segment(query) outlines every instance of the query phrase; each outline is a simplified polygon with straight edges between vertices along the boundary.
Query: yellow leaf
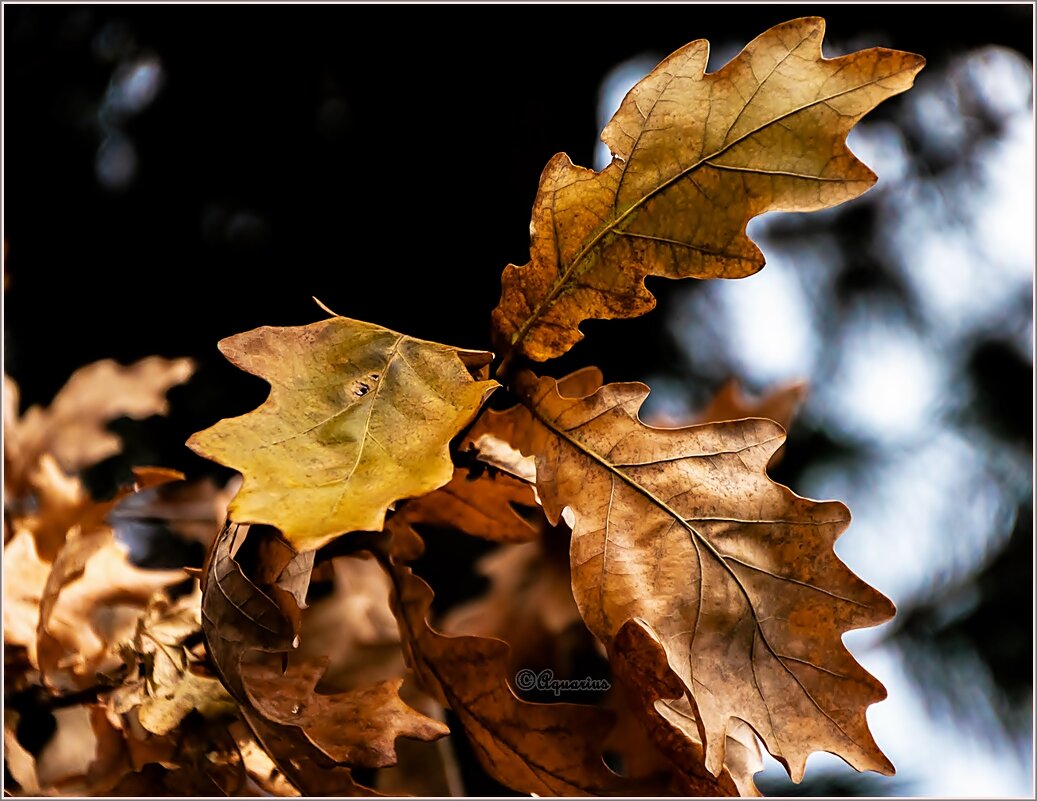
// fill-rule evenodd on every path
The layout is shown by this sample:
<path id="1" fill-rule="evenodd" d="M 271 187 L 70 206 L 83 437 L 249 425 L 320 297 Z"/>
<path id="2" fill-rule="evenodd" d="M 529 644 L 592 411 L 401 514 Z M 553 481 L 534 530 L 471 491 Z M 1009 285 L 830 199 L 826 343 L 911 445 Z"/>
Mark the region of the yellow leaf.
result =
<path id="1" fill-rule="evenodd" d="M 864 716 L 867 706 L 885 697 L 885 689 L 855 661 L 840 641 L 844 631 L 879 624 L 894 615 L 893 603 L 855 576 L 834 554 L 833 545 L 850 520 L 844 504 L 804 499 L 766 477 L 767 461 L 784 440 L 784 431 L 770 420 L 754 419 L 670 429 L 650 429 L 636 416 L 649 391 L 640 383 L 608 384 L 586 398 L 562 397 L 553 378 L 536 378 L 525 370 L 515 381 L 526 405 L 510 412 L 520 451 L 537 455 L 537 488 L 549 519 L 556 522 L 567 505 L 576 515 L 571 547 L 573 590 L 587 627 L 607 646 L 630 618 L 643 618 L 662 642 L 670 665 L 688 693 L 704 731 L 706 768 L 716 777 L 723 765 L 726 734 L 734 718 L 744 720 L 760 735 L 769 751 L 799 780 L 808 754 L 819 749 L 836 753 L 856 768 L 892 773 L 892 766 L 873 741 Z"/>
<path id="2" fill-rule="evenodd" d="M 218 679 L 198 675 L 188 670 L 183 673 L 173 686 L 171 695 L 150 696 L 144 699 L 138 711 L 140 723 L 145 729 L 155 734 L 164 735 L 174 731 L 191 711 L 196 710 L 205 717 L 214 718 L 234 714 L 237 710 L 237 705 Z"/>
<path id="3" fill-rule="evenodd" d="M 306 326 L 286 328 L 263 327 L 222 340 L 219 346 L 231 363 L 270 382 L 271 394 L 261 407 L 243 416 L 222 421 L 189 439 L 188 445 L 198 453 L 242 472 L 245 482 L 228 509 L 231 520 L 238 523 L 266 523 L 277 527 L 298 551 L 316 549 L 344 532 L 382 529 L 387 508 L 399 499 L 423 495 L 449 482 L 453 471 L 447 443 L 472 419 L 497 382 L 475 380 L 469 371 L 489 363 L 492 354 L 460 349 L 408 337 L 373 324 L 337 317 Z"/>
<path id="4" fill-rule="evenodd" d="M 583 336 L 577 327 L 582 320 L 640 316 L 653 308 L 656 300 L 643 284 L 646 276 L 714 278 L 746 277 L 763 267 L 764 257 L 745 232 L 749 219 L 767 211 L 810 211 L 829 207 L 860 195 L 874 183 L 875 175 L 846 148 L 846 135 L 857 121 L 884 99 L 908 89 L 925 61 L 917 55 L 877 47 L 829 60 L 821 57 L 822 18 L 803 18 L 781 24 L 762 34 L 717 73 L 705 74 L 709 43 L 698 39 L 674 53 L 631 90 L 601 136 L 615 157 L 601 173 L 573 165 L 565 153 L 554 156 L 543 172 L 532 215 L 530 263 L 522 267 L 508 265 L 502 277 L 502 298 L 493 316 L 498 348 L 541 361 L 561 355 Z"/>

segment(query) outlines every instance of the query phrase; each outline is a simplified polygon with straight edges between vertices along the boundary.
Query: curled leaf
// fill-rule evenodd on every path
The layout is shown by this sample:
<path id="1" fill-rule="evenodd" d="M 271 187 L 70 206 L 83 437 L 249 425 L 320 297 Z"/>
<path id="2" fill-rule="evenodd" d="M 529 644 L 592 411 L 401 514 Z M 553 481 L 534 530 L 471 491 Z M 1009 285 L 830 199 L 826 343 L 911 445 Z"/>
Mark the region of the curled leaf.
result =
<path id="1" fill-rule="evenodd" d="M 243 655 L 250 650 L 269 652 L 288 652 L 298 645 L 297 635 L 290 620 L 284 616 L 277 603 L 259 589 L 245 574 L 234 557 L 242 545 L 248 532 L 248 527 L 228 523 L 214 542 L 202 581 L 202 626 L 209 654 L 231 695 L 240 703 L 248 703 L 238 670 L 238 665 Z"/>

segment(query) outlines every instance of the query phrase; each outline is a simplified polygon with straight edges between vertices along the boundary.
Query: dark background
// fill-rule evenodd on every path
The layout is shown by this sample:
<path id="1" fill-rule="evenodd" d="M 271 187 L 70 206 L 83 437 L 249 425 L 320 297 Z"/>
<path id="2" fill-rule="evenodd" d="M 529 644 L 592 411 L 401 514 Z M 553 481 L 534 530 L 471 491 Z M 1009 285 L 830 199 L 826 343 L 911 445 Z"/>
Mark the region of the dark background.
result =
<path id="1" fill-rule="evenodd" d="M 808 14 L 826 17 L 829 37 L 859 47 L 883 45 L 922 53 L 934 73 L 971 48 L 997 43 L 1030 58 L 1033 46 L 1031 5 L 671 5 L 365 6 L 4 6 L 4 116 L 5 370 L 20 383 L 23 405 L 48 402 L 75 368 L 108 356 L 126 363 L 153 353 L 195 358 L 199 372 L 188 385 L 172 390 L 170 417 L 115 425 L 128 439 L 127 453 L 94 471 L 96 485 L 125 474 L 129 463 L 160 463 L 189 473 L 227 475 L 181 445 L 192 432 L 261 404 L 266 385 L 233 369 L 215 350 L 220 338 L 261 325 L 297 325 L 324 318 L 311 295 L 341 313 L 420 337 L 473 348 L 489 348 L 489 313 L 498 300 L 502 267 L 528 259 L 528 221 L 540 171 L 554 153 L 565 150 L 577 164 L 592 164 L 600 81 L 615 64 L 645 52 L 661 57 L 695 38 L 741 46 L 777 22 Z M 918 685 L 931 694 L 942 661 L 965 649 L 989 663 L 1016 736 L 1028 743 L 1032 700 L 1032 500 L 1022 499 L 1006 552 L 969 579 L 983 599 L 973 613 L 948 627 L 937 614 L 945 587 L 900 616 L 912 665 L 935 664 Z M 693 383 L 666 328 L 673 285 L 654 281 L 660 310 L 638 320 L 584 324 L 587 339 L 547 370 L 558 376 L 582 364 L 599 364 L 608 380 L 642 379 L 662 372 Z M 1003 448 L 1032 449 L 1032 363 L 995 338 L 973 341 L 963 377 L 974 394 L 973 415 Z M 786 463 L 776 477 L 791 485 L 816 460 L 858 447 L 817 428 L 792 431 Z M 161 84 L 153 98 L 131 109 L 112 100 L 127 68 L 151 58 L 161 65 Z M 909 793 L 911 783 L 883 784 L 840 774 L 814 792 Z M 868 214 L 847 213 L 830 221 L 850 251 L 867 238 Z M 880 262 L 847 279 L 848 292 L 866 292 L 890 273 Z M 110 177 L 112 147 L 128 145 L 137 157 L 120 181 Z M 909 135 L 910 154 L 935 170 L 949 169 Z M 868 118 L 895 119 L 902 98 L 894 98 Z"/>

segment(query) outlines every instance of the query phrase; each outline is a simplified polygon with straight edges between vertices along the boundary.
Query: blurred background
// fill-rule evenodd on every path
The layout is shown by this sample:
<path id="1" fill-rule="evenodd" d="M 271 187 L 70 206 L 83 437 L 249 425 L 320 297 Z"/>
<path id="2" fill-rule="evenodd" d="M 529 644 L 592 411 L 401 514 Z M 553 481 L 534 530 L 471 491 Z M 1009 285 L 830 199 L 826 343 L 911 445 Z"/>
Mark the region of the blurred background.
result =
<path id="1" fill-rule="evenodd" d="M 297 325 L 323 318 L 311 295 L 343 314 L 461 347 L 486 348 L 502 267 L 528 259 L 528 220 L 540 170 L 562 149 L 577 163 L 601 168 L 608 157 L 596 136 L 630 86 L 666 55 L 696 37 L 711 41 L 711 71 L 772 24 L 807 14 L 826 17 L 828 57 L 879 44 L 917 52 L 929 60 L 913 90 L 880 106 L 850 136 L 851 147 L 879 176 L 879 184 L 861 199 L 824 213 L 763 216 L 749 226 L 769 262 L 759 275 L 733 282 L 649 281 L 660 307 L 646 318 L 583 325 L 588 338 L 547 369 L 556 376 L 593 362 L 609 380 L 644 380 L 653 388 L 646 412 L 688 418 L 731 376 L 756 394 L 790 378 L 809 381 L 810 393 L 790 431 L 785 457 L 771 474 L 803 496 L 844 500 L 855 520 L 836 548 L 852 569 L 895 601 L 900 611 L 892 624 L 847 635 L 849 647 L 890 692 L 868 715 L 877 740 L 899 769 L 896 778 L 857 774 L 833 756 L 814 755 L 798 787 L 771 761 L 757 783 L 771 795 L 1032 796 L 1034 139 L 1032 5 L 689 5 L 645 6 L 4 6 L 4 368 L 21 386 L 23 406 L 48 402 L 76 367 L 109 356 L 126 363 L 153 353 L 195 358 L 197 377 L 171 392 L 170 417 L 114 423 L 129 447 L 87 476 L 98 492 L 127 475 L 129 464 L 164 464 L 197 476 L 228 476 L 181 445 L 192 432 L 261 404 L 266 386 L 226 364 L 214 346 L 220 338 L 260 325 Z M 468 761 L 463 764 L 467 791 L 507 795 Z M 199 563 L 198 550 L 156 558 Z"/>

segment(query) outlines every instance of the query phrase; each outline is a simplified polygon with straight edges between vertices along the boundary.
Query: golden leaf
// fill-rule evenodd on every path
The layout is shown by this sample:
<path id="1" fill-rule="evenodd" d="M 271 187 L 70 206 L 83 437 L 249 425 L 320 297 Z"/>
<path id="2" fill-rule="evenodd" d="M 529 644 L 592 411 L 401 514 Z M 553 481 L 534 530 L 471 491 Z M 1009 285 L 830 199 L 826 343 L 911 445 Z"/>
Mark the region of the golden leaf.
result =
<path id="1" fill-rule="evenodd" d="M 693 700 L 704 732 L 707 768 L 715 777 L 723 766 L 726 732 L 733 717 L 747 722 L 798 782 L 809 752 L 822 749 L 839 755 L 856 768 L 892 773 L 893 767 L 877 747 L 866 725 L 865 707 L 885 697 L 885 689 L 856 662 L 840 641 L 844 631 L 879 624 L 895 613 L 890 601 L 855 576 L 836 556 L 832 546 L 850 520 L 843 504 L 804 499 L 766 477 L 766 463 L 785 438 L 782 429 L 771 421 L 756 419 L 672 429 L 652 429 L 636 416 L 649 391 L 640 383 L 608 384 L 584 399 L 560 396 L 555 381 L 523 371 L 515 384 L 526 405 L 510 412 L 521 452 L 537 454 L 537 488 L 549 520 L 557 521 L 566 505 L 576 513 L 571 552 L 574 595 L 587 626 L 606 645 L 630 618 L 643 618 L 661 640 L 670 665 Z"/>
<path id="2" fill-rule="evenodd" d="M 314 550 L 344 532 L 382 529 L 387 508 L 399 499 L 423 495 L 449 482 L 453 471 L 447 443 L 472 419 L 497 382 L 475 380 L 470 373 L 489 362 L 491 354 L 454 348 L 405 336 L 373 324 L 337 317 L 306 326 L 285 328 L 263 327 L 222 340 L 219 348 L 233 364 L 270 382 L 271 394 L 261 407 L 243 416 L 222 421 L 190 438 L 188 445 L 198 453 L 243 472 L 244 484 L 228 508 L 231 519 L 238 523 L 266 523 L 278 527 L 297 550 Z"/>
<path id="3" fill-rule="evenodd" d="M 522 267 L 508 265 L 502 277 L 502 297 L 493 317 L 498 348 L 541 361 L 561 355 L 583 336 L 577 327 L 582 320 L 641 316 L 655 306 L 655 298 L 644 286 L 645 276 L 713 278 L 739 278 L 756 272 L 765 264 L 761 252 L 745 233 L 749 219 L 767 211 L 810 211 L 829 207 L 858 196 L 875 183 L 875 175 L 846 148 L 846 135 L 857 121 L 884 99 L 907 90 L 925 61 L 918 55 L 875 47 L 830 60 L 821 56 L 824 20 L 804 17 L 777 26 L 759 36 L 722 69 L 707 75 L 708 42 L 696 40 L 671 55 L 631 90 L 601 136 L 615 156 L 601 173 L 573 165 L 565 153 L 554 156 L 543 172 L 532 215 L 530 263 Z"/>

